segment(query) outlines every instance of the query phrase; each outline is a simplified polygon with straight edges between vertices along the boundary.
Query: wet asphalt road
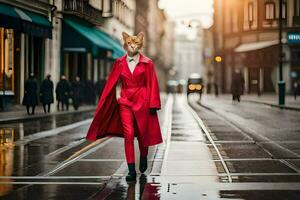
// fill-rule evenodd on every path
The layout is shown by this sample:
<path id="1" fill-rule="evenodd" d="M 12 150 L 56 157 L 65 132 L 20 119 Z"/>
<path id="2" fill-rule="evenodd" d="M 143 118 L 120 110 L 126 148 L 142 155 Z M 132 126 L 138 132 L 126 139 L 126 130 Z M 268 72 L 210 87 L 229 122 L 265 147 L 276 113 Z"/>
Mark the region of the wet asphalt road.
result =
<path id="1" fill-rule="evenodd" d="M 9 138 L 9 128 L 14 128 L 15 137 L 17 141 L 15 146 L 9 146 L 1 149 L 0 199 L 174 199 L 273 199 L 300 199 L 299 146 L 300 139 L 299 132 L 299 112 L 287 111 L 249 103 L 233 104 L 229 99 L 215 99 L 211 97 L 204 97 L 200 105 L 196 96 L 190 96 L 188 107 L 185 95 L 170 96 L 162 95 L 163 109 L 158 113 L 165 143 L 150 148 L 149 165 L 146 176 L 140 175 L 136 183 L 127 184 L 124 180 L 127 169 L 124 157 L 123 138 L 106 138 L 83 152 L 82 149 L 91 143 L 84 140 L 92 112 L 83 113 L 79 115 L 57 116 L 53 118 L 29 121 L 22 123 L 1 124 Z"/>

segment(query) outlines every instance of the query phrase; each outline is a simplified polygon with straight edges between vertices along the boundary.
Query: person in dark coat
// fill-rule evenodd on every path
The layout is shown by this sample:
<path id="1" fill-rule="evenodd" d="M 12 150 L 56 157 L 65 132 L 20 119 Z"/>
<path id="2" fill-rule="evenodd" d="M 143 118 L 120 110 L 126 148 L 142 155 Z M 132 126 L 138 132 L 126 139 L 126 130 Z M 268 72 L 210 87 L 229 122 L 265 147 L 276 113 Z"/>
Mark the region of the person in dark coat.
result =
<path id="1" fill-rule="evenodd" d="M 244 91 L 244 87 L 245 81 L 243 75 L 241 73 L 240 69 L 235 69 L 235 71 L 232 77 L 232 80 L 231 89 L 233 101 L 238 100 L 236 101 L 240 102 L 240 97 L 243 93 Z"/>
<path id="2" fill-rule="evenodd" d="M 78 76 L 77 75 L 75 80 L 71 85 L 72 100 L 74 109 L 77 110 L 78 110 L 79 107 L 82 101 L 83 93 L 83 83 L 80 81 L 80 77 Z"/>
<path id="3" fill-rule="evenodd" d="M 50 79 L 51 77 L 52 76 L 48 74 L 44 80 L 43 81 L 40 88 L 40 100 L 43 105 L 44 113 L 50 112 L 50 104 L 54 102 L 53 95 L 53 83 Z M 47 110 L 46 108 L 47 105 Z"/>
<path id="4" fill-rule="evenodd" d="M 35 106 L 38 105 L 38 84 L 34 77 L 34 75 L 32 72 L 27 80 L 26 80 L 24 88 L 24 97 L 22 103 L 22 104 L 26 106 L 27 114 L 30 115 L 34 115 L 35 110 Z M 32 109 L 31 113 L 29 112 L 31 106 L 32 108 Z"/>
<path id="5" fill-rule="evenodd" d="M 300 93 L 300 80 L 296 81 L 293 83 L 294 100 L 295 99 L 296 100 L 297 99 L 297 95 L 299 95 Z"/>
<path id="6" fill-rule="evenodd" d="M 57 110 L 59 110 L 59 106 L 61 103 L 62 110 L 64 110 L 64 105 L 66 105 L 66 110 L 70 109 L 69 108 L 69 103 L 70 87 L 69 83 L 64 75 L 63 76 L 62 74 L 61 79 L 58 83 L 56 87 L 56 98 L 58 102 L 57 105 Z"/>

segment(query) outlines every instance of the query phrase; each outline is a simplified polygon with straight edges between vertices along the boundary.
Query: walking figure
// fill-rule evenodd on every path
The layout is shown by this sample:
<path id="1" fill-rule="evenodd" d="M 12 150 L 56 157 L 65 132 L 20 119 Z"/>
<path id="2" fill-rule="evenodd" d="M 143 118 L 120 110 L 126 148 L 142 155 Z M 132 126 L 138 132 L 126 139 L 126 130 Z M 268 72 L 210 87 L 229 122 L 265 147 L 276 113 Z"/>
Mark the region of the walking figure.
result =
<path id="1" fill-rule="evenodd" d="M 50 112 L 50 107 L 53 102 L 54 102 L 53 93 L 53 83 L 51 79 L 51 75 L 49 73 L 43 81 L 40 88 L 40 100 L 43 105 L 44 113 Z M 46 108 L 47 105 L 47 110 Z"/>
<path id="2" fill-rule="evenodd" d="M 37 81 L 36 81 L 33 73 L 30 73 L 29 77 L 26 81 L 24 87 L 24 95 L 23 99 L 22 104 L 26 106 L 27 114 L 30 115 L 34 115 L 35 110 L 35 106 L 38 105 L 38 85 Z M 30 113 L 30 108 L 32 108 L 32 110 Z"/>
<path id="3" fill-rule="evenodd" d="M 72 100 L 73 106 L 75 110 L 79 110 L 78 109 L 82 100 L 83 92 L 83 85 L 81 81 L 80 82 L 80 77 L 78 76 L 76 76 L 75 81 L 71 84 L 71 88 Z"/>
<path id="4" fill-rule="evenodd" d="M 126 177 L 126 181 L 136 181 L 134 138 L 137 137 L 139 143 L 140 157 L 140 162 L 139 169 L 142 174 L 147 170 L 147 163 L 148 147 L 162 142 L 161 132 L 157 114 L 157 110 L 161 109 L 160 94 L 154 65 L 151 59 L 140 53 L 143 43 L 144 34 L 140 33 L 136 36 L 131 36 L 123 31 L 124 47 L 127 53 L 115 61 L 106 83 L 91 124 L 87 134 L 86 139 L 93 140 L 109 135 L 120 136 L 124 137 L 125 155 L 128 166 L 129 173 Z M 116 100 L 116 86 L 119 81 L 122 85 L 120 96 Z"/>
<path id="5" fill-rule="evenodd" d="M 233 101 L 238 100 L 236 101 L 240 102 L 240 97 L 243 93 L 244 91 L 244 86 L 245 82 L 242 74 L 241 73 L 240 69 L 235 69 L 235 71 L 232 78 L 232 83 L 231 87 L 232 97 Z"/>
<path id="6" fill-rule="evenodd" d="M 57 110 L 61 109 L 60 108 L 60 104 L 63 111 L 64 111 L 64 106 L 66 106 L 66 110 L 70 109 L 69 108 L 69 100 L 70 88 L 69 83 L 64 75 L 62 75 L 61 78 L 56 87 L 56 92 L 57 106 Z"/>

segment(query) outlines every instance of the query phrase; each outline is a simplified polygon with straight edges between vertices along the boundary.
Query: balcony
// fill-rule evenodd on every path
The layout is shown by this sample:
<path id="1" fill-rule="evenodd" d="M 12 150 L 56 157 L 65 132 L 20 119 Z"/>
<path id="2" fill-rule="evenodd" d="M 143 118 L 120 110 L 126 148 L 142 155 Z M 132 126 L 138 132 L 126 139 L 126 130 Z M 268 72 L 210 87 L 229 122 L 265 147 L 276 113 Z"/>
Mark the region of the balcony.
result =
<path id="1" fill-rule="evenodd" d="M 64 0 L 63 8 L 63 12 L 67 14 L 72 14 L 85 19 L 95 24 L 100 24 L 103 22 L 102 11 L 95 8 L 90 5 L 88 0 Z"/>

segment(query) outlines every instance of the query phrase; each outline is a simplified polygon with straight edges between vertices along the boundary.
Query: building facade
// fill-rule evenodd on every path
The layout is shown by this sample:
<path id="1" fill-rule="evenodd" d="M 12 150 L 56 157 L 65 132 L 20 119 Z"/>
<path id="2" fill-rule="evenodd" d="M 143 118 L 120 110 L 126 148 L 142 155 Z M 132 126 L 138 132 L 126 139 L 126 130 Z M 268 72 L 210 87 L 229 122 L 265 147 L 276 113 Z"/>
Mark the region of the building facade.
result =
<path id="1" fill-rule="evenodd" d="M 69 81 L 73 81 L 77 75 L 85 82 L 94 82 L 106 78 L 111 68 L 113 60 L 125 53 L 122 47 L 120 35 L 123 30 L 133 34 L 134 27 L 135 7 L 135 0 L 58 0 L 54 1 L 44 0 L 0 0 L 0 70 L 0 91 L 1 108 L 4 109 L 10 106 L 22 103 L 24 92 L 24 84 L 30 73 L 34 73 L 39 85 L 48 73 L 56 85 L 59 80 L 61 75 L 65 75 Z"/>
<path id="2" fill-rule="evenodd" d="M 17 103 L 17 104 L 21 103 L 24 92 L 24 82 L 28 77 L 30 73 L 34 73 L 38 81 L 42 80 L 44 76 L 46 66 L 45 59 L 47 55 L 46 50 L 46 42 L 53 37 L 52 32 L 52 27 L 51 23 L 52 19 L 52 6 L 45 0 L 39 0 L 35 1 L 27 0 L 22 1 L 16 0 L 1 0 L 0 3 L 0 66 L 0 90 L 1 108 Z"/>
<path id="3" fill-rule="evenodd" d="M 273 93 L 277 91 L 278 74 L 279 42 L 279 30 L 278 26 L 279 18 L 279 0 L 216 0 L 214 6 L 215 11 L 214 16 L 213 34 L 214 38 L 214 56 L 221 56 L 222 62 L 218 63 L 214 62 L 214 75 L 222 92 L 230 92 L 232 74 L 235 68 L 241 69 L 245 78 L 245 92 L 261 95 L 261 93 Z M 299 11 L 300 1 L 296 0 L 283 0 L 282 10 L 283 26 L 283 77 L 286 84 L 286 89 L 289 93 L 292 89 L 293 82 L 300 78 L 297 52 L 299 48 L 297 44 L 291 44 L 287 43 L 287 34 L 295 32 L 299 32 Z"/>

